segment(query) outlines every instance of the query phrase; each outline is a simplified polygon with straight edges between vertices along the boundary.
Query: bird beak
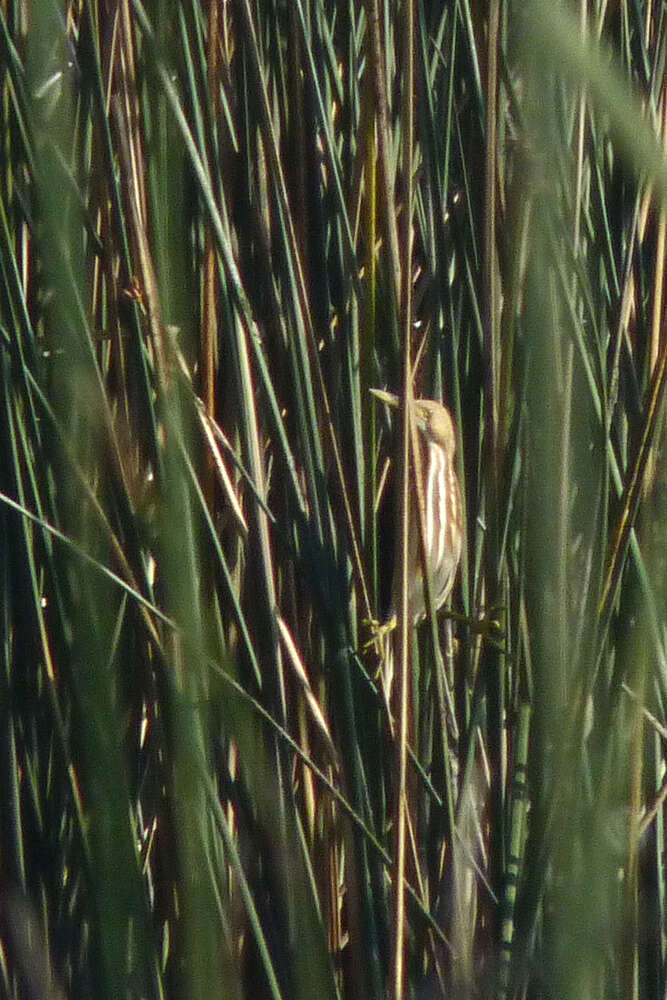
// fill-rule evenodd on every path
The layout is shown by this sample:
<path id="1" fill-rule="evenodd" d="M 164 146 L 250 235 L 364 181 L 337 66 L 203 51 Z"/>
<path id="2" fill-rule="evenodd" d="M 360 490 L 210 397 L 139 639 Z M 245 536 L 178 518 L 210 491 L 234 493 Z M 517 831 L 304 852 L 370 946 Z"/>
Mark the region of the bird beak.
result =
<path id="1" fill-rule="evenodd" d="M 400 400 L 397 395 L 379 389 L 371 388 L 370 391 L 376 398 L 390 407 L 395 409 L 399 408 Z"/>

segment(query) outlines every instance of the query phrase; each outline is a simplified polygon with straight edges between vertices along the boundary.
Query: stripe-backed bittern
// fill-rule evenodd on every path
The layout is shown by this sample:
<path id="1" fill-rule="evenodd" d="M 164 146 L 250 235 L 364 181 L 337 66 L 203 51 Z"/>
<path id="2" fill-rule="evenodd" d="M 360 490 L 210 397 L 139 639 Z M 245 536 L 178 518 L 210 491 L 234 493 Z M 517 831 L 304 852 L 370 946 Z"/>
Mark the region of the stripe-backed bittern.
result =
<path id="1" fill-rule="evenodd" d="M 455 578 L 462 547 L 462 507 L 459 483 L 455 467 L 456 436 L 450 412 L 440 402 L 424 399 L 415 399 L 412 404 L 421 452 L 421 473 L 423 490 L 425 546 L 434 610 L 441 608 L 449 595 Z M 409 603 L 414 625 L 418 624 L 426 615 L 426 606 L 419 533 L 419 518 L 416 503 L 411 503 L 409 519 L 408 571 Z M 400 581 L 400 564 L 394 567 L 391 604 L 386 623 L 387 627 L 396 619 Z M 373 395 L 391 407 L 399 407 L 399 398 L 393 394 L 373 389 Z M 392 656 L 388 654 L 384 680 L 385 691 L 389 697 L 392 679 Z"/>

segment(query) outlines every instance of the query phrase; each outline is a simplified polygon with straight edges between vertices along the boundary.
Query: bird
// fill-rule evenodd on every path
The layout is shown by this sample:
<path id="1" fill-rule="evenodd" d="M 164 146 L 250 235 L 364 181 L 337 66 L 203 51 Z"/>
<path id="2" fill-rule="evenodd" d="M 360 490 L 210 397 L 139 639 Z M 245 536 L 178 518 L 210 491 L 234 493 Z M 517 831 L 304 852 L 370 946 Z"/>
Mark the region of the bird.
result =
<path id="1" fill-rule="evenodd" d="M 439 610 L 447 600 L 456 576 L 462 548 L 463 511 L 460 487 L 455 465 L 456 433 L 450 412 L 443 404 L 434 400 L 418 398 L 412 400 L 413 414 L 418 434 L 421 456 L 420 468 L 424 509 L 424 536 L 428 568 L 431 576 L 431 592 L 434 610 Z M 409 514 L 408 539 L 408 598 L 414 627 L 426 616 L 426 600 L 423 576 L 418 512 L 413 502 Z M 401 566 L 394 567 L 390 609 L 380 631 L 388 632 L 395 626 L 400 588 Z M 393 651 L 388 647 L 383 674 L 383 686 L 389 703 L 393 676 Z M 372 389 L 373 395 L 390 407 L 397 408 L 400 402 L 397 396 L 384 390 Z"/>

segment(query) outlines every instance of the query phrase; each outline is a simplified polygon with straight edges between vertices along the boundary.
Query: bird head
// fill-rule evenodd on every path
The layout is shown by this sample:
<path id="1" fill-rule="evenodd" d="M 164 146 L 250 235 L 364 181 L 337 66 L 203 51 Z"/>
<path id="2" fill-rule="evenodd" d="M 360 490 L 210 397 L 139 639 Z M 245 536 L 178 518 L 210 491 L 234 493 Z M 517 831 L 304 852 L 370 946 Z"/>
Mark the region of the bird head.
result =
<path id="1" fill-rule="evenodd" d="M 452 419 L 448 409 L 437 401 L 425 399 L 414 399 L 413 404 L 413 413 L 419 430 L 427 439 L 441 446 L 450 458 L 454 456 L 456 444 L 456 436 Z M 395 394 L 376 389 L 371 389 L 372 394 L 387 405 L 395 409 L 400 405 L 400 399 Z"/>
<path id="2" fill-rule="evenodd" d="M 428 439 L 441 446 L 450 458 L 455 454 L 456 440 L 453 422 L 449 410 L 437 401 L 418 399 L 414 401 L 415 414 L 419 428 Z"/>

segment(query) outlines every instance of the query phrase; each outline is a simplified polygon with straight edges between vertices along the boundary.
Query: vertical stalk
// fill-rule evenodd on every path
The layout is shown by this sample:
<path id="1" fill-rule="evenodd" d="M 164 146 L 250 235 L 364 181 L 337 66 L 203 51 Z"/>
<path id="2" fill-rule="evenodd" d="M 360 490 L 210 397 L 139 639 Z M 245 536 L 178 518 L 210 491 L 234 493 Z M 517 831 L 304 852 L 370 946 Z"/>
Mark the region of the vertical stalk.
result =
<path id="1" fill-rule="evenodd" d="M 401 274 L 401 328 L 403 340 L 403 394 L 400 497 L 401 564 L 399 614 L 398 698 L 399 709 L 396 769 L 397 779 L 394 867 L 393 927 L 394 933 L 390 990 L 391 1000 L 401 1000 L 403 993 L 404 967 L 404 921 L 405 911 L 404 888 L 407 816 L 406 774 L 408 733 L 409 659 L 409 640 L 412 624 L 409 603 L 408 561 L 410 517 L 409 500 L 410 452 L 414 437 L 412 414 L 412 375 L 411 356 L 412 302 L 412 220 L 413 186 L 412 170 L 414 114 L 414 14 L 411 0 L 404 4 L 403 39 L 404 43 L 403 108 L 403 166 L 405 198 L 401 239 L 403 255 Z"/>
<path id="2" fill-rule="evenodd" d="M 486 158 L 484 282 L 484 329 L 486 362 L 485 425 L 487 528 L 485 569 L 486 601 L 492 608 L 500 603 L 500 540 L 498 503 L 500 483 L 500 449 L 504 440 L 498 390 L 500 352 L 498 335 L 499 305 L 495 224 L 496 220 L 497 152 L 498 52 L 500 24 L 500 0 L 490 0 L 486 84 Z M 495 778 L 492 783 L 491 860 L 492 885 L 499 891 L 504 869 L 504 787 L 506 768 L 503 728 L 503 712 L 504 694 L 502 661 L 499 652 L 490 645 L 485 650 L 490 769 Z"/>

